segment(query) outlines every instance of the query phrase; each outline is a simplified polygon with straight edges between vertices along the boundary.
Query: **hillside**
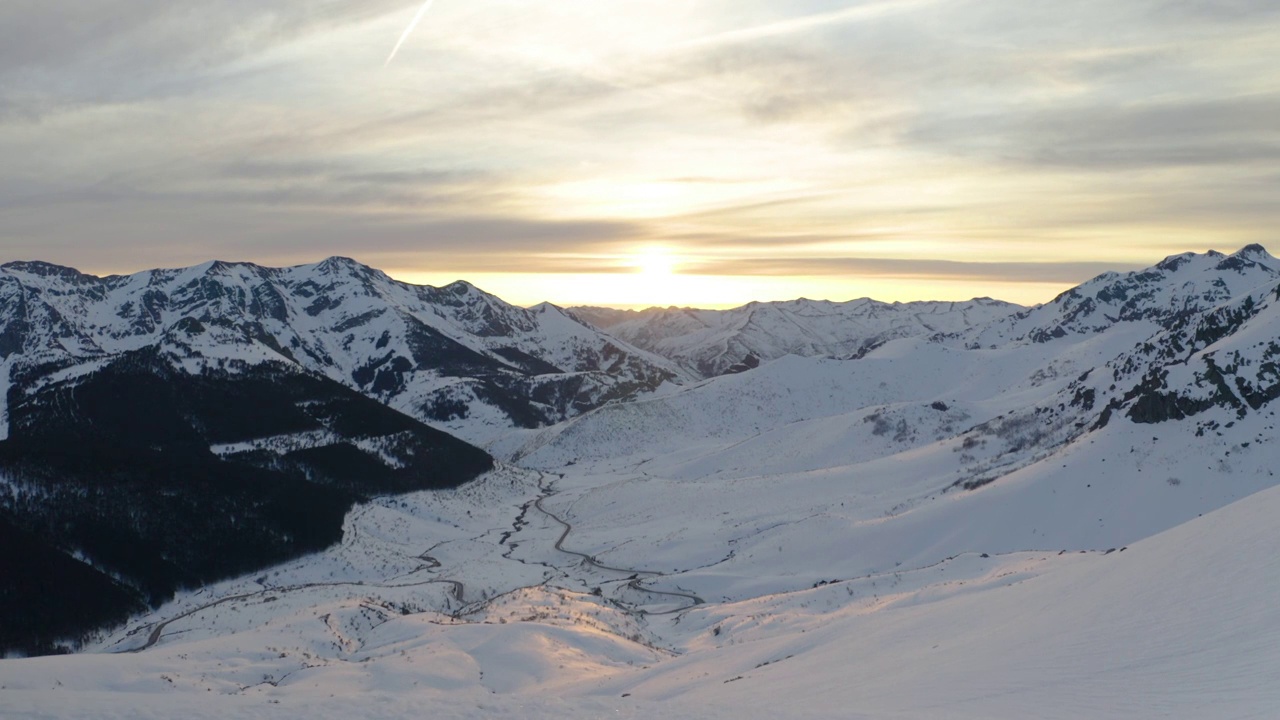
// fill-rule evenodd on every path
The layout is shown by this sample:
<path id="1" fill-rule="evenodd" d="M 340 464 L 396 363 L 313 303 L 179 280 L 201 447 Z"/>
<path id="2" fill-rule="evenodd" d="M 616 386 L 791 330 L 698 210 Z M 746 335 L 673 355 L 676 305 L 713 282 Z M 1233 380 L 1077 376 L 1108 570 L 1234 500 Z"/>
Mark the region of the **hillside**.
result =
<path id="1" fill-rule="evenodd" d="M 200 718 L 346 717 L 353 713 L 382 718 L 414 718 L 426 705 L 442 716 L 462 718 L 540 718 L 686 716 L 717 718 L 830 717 L 887 718 L 1140 718 L 1265 717 L 1280 699 L 1272 679 L 1280 663 L 1280 633 L 1271 601 L 1280 589 L 1280 546 L 1272 529 L 1280 492 L 1269 490 L 1113 551 L 969 553 L 928 568 L 901 567 L 855 578 L 832 577 L 794 589 L 760 589 L 748 600 L 708 603 L 671 616 L 634 616 L 584 590 L 560 589 L 583 571 L 578 560 L 550 549 L 559 529 L 534 516 L 519 536 L 526 562 L 504 561 L 473 531 L 502 521 L 496 510 L 537 490 L 514 477 L 494 478 L 468 490 L 373 504 L 352 515 L 354 541 L 319 558 L 188 601 L 206 606 L 215 596 L 233 599 L 171 623 L 160 645 L 138 654 L 99 654 L 0 662 L 0 707 L 8 717 L 93 718 L 176 714 Z M 450 609 L 453 590 L 440 577 L 466 578 L 465 598 L 495 597 L 490 603 Z M 444 540 L 432 552 L 443 567 L 415 571 L 411 556 Z M 532 588 L 499 595 L 490 583 L 499 580 Z M 827 561 L 858 547 L 857 543 L 833 542 Z M 685 522 L 680 505 L 671 504 L 668 530 Z M 785 568 L 789 560 L 758 555 L 760 567 Z M 547 585 L 542 578 L 548 566 L 567 574 Z M 442 513 L 469 518 L 454 529 Z M 697 580 L 676 578 L 662 584 L 688 586 Z M 145 632 L 119 641 L 137 645 Z"/>
<path id="2" fill-rule="evenodd" d="M 457 486 L 492 468 L 492 460 L 482 451 L 333 382 L 275 361 L 250 365 L 241 360 L 195 372 L 155 349 L 142 349 L 97 364 L 92 372 L 24 373 L 10 392 L 10 430 L 0 447 L 0 525 L 14 528 L 16 541 L 5 543 L 0 553 L 7 587 L 0 597 L 0 648 L 43 653 L 172 598 L 175 592 L 263 568 L 325 548 L 341 540 L 343 518 L 355 503 L 378 495 Z"/>

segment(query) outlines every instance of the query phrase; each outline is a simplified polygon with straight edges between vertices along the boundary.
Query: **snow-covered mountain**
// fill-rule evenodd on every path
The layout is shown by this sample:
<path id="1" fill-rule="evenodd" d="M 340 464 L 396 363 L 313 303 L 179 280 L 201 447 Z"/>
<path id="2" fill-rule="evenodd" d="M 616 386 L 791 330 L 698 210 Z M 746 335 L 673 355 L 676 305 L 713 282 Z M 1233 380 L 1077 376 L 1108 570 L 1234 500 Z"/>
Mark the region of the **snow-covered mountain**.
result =
<path id="1" fill-rule="evenodd" d="M 674 448 L 696 441 L 742 440 L 785 429 L 804 447 L 829 434 L 837 421 L 873 432 L 829 439 L 850 458 L 881 444 L 872 438 L 910 436 L 921 442 L 969 432 L 1017 436 L 991 460 L 955 474 L 966 482 L 986 482 L 1002 471 L 1103 425 L 1118 411 L 1140 423 L 1176 419 L 1221 407 L 1239 415 L 1257 411 L 1280 394 L 1276 372 L 1280 278 L 1280 263 L 1256 245 L 1229 256 L 1214 252 L 1175 256 L 1146 271 L 1100 276 L 1043 305 L 957 332 L 912 336 L 884 343 L 853 360 L 787 357 L 739 377 L 722 377 L 673 394 L 604 409 L 540 433 L 515 454 L 541 466 L 628 454 L 633 449 Z M 767 453 L 758 460 L 768 463 L 780 456 Z M 808 454 L 815 468 L 827 461 Z M 823 429 L 798 427 L 809 421 Z M 898 431 L 903 422 L 913 431 Z"/>
<path id="2" fill-rule="evenodd" d="M 530 309 L 515 307 L 462 281 L 442 288 L 408 285 L 346 258 L 331 258 L 318 264 L 288 268 L 269 268 L 243 263 L 212 262 L 182 270 L 157 270 L 126 276 L 99 278 L 44 263 L 11 263 L 0 267 L 0 383 L 6 383 L 14 370 L 52 365 L 88 367 L 123 353 L 155 346 L 193 371 L 216 361 L 282 362 L 329 378 L 422 420 L 478 443 L 509 427 L 535 427 L 564 419 L 604 403 L 641 394 L 681 375 L 670 363 L 604 335 L 547 303 Z"/>
<path id="3" fill-rule="evenodd" d="M 1204 254 L 1186 253 L 1169 257 L 1149 269 L 1125 273 L 1106 273 L 1064 293 L 1051 302 L 984 325 L 964 334 L 973 347 L 989 347 L 1028 342 L 1042 343 L 1067 337 L 1098 334 L 1120 323 L 1139 324 L 1173 330 L 1195 321 L 1206 312 L 1244 296 L 1260 287 L 1280 281 L 1280 262 L 1259 245 L 1248 245 L 1230 256 L 1211 250 Z"/>
<path id="4" fill-rule="evenodd" d="M 211 716 L 348 715 L 369 709 L 389 718 L 414 717 L 424 704 L 456 717 L 733 717 L 1002 718 L 1267 717 L 1277 706 L 1280 622 L 1272 608 L 1280 580 L 1274 514 L 1280 506 L 1276 414 L 1280 397 L 1280 262 L 1253 245 L 1235 254 L 1177 255 L 1142 273 L 1104 275 L 1046 304 L 974 326 L 937 327 L 837 357 L 789 354 L 757 367 L 598 407 L 547 428 L 513 430 L 487 446 L 505 462 L 462 487 L 371 500 L 346 516 L 342 543 L 314 555 L 188 593 L 113 630 L 75 657 L 0 662 L 0 711 L 20 716 L 166 715 L 189 705 Z"/>
<path id="5" fill-rule="evenodd" d="M 0 627 L 0 648 L 44 649 L 172 597 L 174 591 L 261 568 L 326 547 L 342 538 L 342 517 L 353 503 L 371 496 L 461 485 L 493 466 L 488 454 L 442 431 L 440 427 L 479 443 L 514 427 L 539 427 L 613 400 L 645 393 L 680 375 L 676 368 L 584 325 L 549 305 L 521 310 L 462 282 L 443 288 L 409 286 L 350 260 L 334 258 L 315 265 L 280 269 L 216 262 L 191 268 L 100 278 L 44 263 L 11 263 L 0 267 L 0 537 L 0 565 L 17 586 L 0 594 L 0 616 L 25 619 Z"/>
<path id="6" fill-rule="evenodd" d="M 573 314 L 636 346 L 675 361 L 688 370 L 705 378 L 744 371 L 788 355 L 845 358 L 858 356 L 892 339 L 943 332 L 952 333 L 987 324 L 992 320 L 1015 313 L 1023 307 L 985 297 L 965 302 L 882 303 L 867 298 L 841 303 L 802 299 L 788 302 L 752 303 L 736 309 L 721 311 L 670 307 L 635 311 L 580 306 L 572 309 Z"/>

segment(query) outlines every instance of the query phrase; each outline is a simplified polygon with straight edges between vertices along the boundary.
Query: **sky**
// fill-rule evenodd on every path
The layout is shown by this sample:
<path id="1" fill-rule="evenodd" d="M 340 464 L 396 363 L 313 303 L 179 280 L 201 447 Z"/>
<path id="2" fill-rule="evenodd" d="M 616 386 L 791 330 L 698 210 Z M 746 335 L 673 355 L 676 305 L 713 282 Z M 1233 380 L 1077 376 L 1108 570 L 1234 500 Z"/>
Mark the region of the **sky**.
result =
<path id="1" fill-rule="evenodd" d="M 1172 253 L 1275 243 L 1280 207 L 1280 8 L 1275 0 L 491 0 L 435 0 L 389 64 L 388 56 L 424 3 L 412 0 L 6 0 L 0 4 L 0 260 L 40 259 L 102 274 L 191 265 L 214 258 L 287 266 L 347 255 L 409 281 L 439 285 L 464 278 L 515 303 L 726 306 L 792 298 L 962 299 L 981 295 L 1034 304 L 1103 271 L 1145 267 Z"/>

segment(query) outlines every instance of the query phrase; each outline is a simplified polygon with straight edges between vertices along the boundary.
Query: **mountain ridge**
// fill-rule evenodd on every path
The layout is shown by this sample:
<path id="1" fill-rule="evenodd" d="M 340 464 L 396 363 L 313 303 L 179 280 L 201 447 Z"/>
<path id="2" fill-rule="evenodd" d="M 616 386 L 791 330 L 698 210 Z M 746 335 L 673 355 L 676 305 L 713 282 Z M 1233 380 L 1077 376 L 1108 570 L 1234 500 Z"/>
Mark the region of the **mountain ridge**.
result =
<path id="1" fill-rule="evenodd" d="M 788 354 L 808 356 L 856 357 L 892 339 L 916 335 L 960 331 L 1021 310 L 1023 306 L 983 297 L 961 302 L 944 301 L 882 302 L 865 297 L 845 302 L 801 299 L 775 302 L 754 302 L 728 310 L 707 310 L 675 307 L 625 311 L 590 307 L 570 308 L 573 313 L 632 344 L 668 358 L 704 378 L 750 369 Z"/>
<path id="2" fill-rule="evenodd" d="M 290 362 L 382 399 L 422 420 L 462 434 L 481 442 L 503 426 L 534 426 L 556 421 L 608 400 L 650 390 L 683 374 L 667 362 L 581 324 L 549 303 L 530 309 L 516 308 L 462 280 L 441 288 L 405 284 L 351 259 L 335 256 L 319 263 L 280 268 L 213 260 L 190 268 L 156 270 L 100 278 L 39 261 L 0 265 L 0 363 L 17 354 L 32 362 L 89 360 L 163 341 L 162 335 L 181 321 L 232 323 L 249 338 Z M 458 416 L 463 405 L 483 417 L 473 424 Z"/>

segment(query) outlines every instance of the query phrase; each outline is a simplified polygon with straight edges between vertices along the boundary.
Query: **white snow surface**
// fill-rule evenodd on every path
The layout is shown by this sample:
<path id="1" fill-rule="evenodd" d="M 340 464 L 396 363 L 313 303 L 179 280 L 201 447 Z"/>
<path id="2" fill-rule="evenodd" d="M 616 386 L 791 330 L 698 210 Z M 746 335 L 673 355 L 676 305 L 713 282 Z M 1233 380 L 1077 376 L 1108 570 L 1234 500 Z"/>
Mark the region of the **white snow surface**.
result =
<path id="1" fill-rule="evenodd" d="M 633 717 L 1076 718 L 1267 718 L 1280 704 L 1280 630 L 1272 602 L 1280 590 L 1280 538 L 1273 530 L 1280 490 L 1272 489 L 1111 553 L 1019 552 L 989 557 L 967 554 L 932 567 L 843 579 L 815 588 L 762 590 L 749 600 L 708 603 L 676 617 L 635 618 L 586 594 L 552 586 L 515 591 L 462 621 L 429 610 L 403 615 L 396 603 L 439 604 L 448 587 L 389 590 L 342 564 L 353 559 L 363 569 L 396 555 L 380 534 L 269 575 L 267 587 L 307 574 L 366 584 L 262 593 L 171 625 L 160 645 L 138 654 L 89 653 L 67 657 L 0 661 L 0 710 L 6 718 L 286 717 L 467 718 Z M 464 499 L 413 496 L 397 509 L 377 504 L 354 520 L 364 531 L 410 539 L 408 519 L 430 526 L 429 507 L 459 509 Z M 456 550 L 436 548 L 448 574 L 511 583 L 507 570 L 485 562 L 481 540 L 455 540 Z M 156 616 L 171 616 L 186 605 L 253 587 L 244 580 L 183 601 Z M 533 523 L 525 542 L 548 545 L 558 530 Z M 100 649 L 138 642 L 120 633 Z M 476 562 L 463 576 L 454 562 Z"/>
<path id="2" fill-rule="evenodd" d="M 511 463 L 460 489 L 380 499 L 352 510 L 340 547 L 268 571 L 189 593 L 72 656 L 0 661 L 0 716 L 7 718 L 319 718 L 779 718 L 1269 718 L 1280 714 L 1280 549 L 1275 402 L 1280 314 L 1275 260 L 1248 247 L 1241 254 L 1174 258 L 1146 273 L 1101 279 L 1049 305 L 974 330 L 894 339 L 856 361 L 786 355 L 753 371 L 662 390 L 643 400 L 609 405 L 549 429 L 510 432 L 493 441 Z"/>

